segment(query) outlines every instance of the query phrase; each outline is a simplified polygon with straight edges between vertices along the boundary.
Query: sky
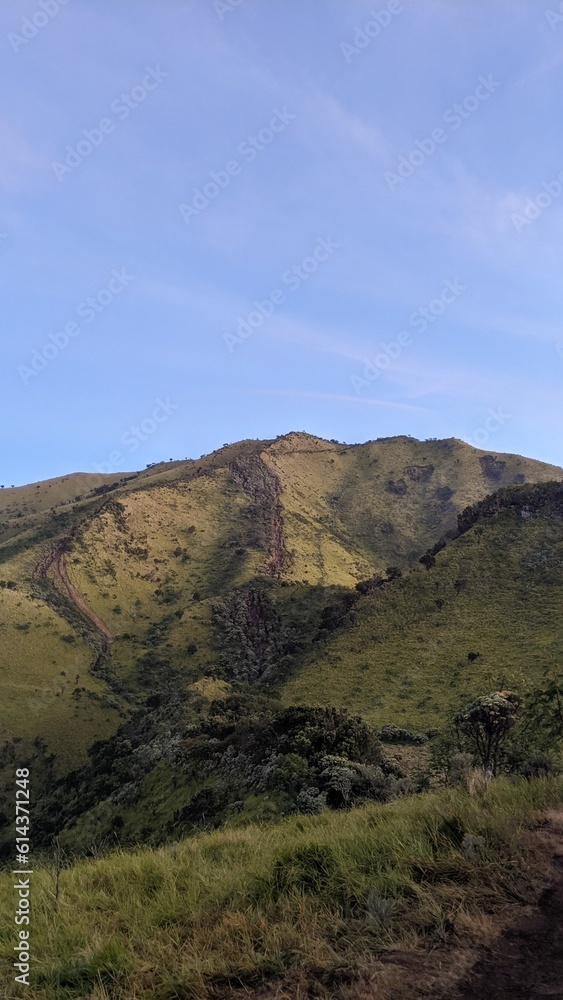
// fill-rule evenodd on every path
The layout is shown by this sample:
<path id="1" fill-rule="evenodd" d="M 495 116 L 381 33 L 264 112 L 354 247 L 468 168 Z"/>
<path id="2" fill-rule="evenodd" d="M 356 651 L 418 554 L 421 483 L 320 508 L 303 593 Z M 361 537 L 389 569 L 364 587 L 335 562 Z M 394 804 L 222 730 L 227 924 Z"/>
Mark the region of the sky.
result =
<path id="1" fill-rule="evenodd" d="M 0 10 L 0 69 L 4 98 L 0 112 L 0 269 L 2 289 L 0 396 L 2 411 L 1 483 L 18 485 L 68 473 L 131 471 L 158 460 L 192 458 L 242 438 L 270 438 L 295 430 L 350 443 L 406 433 L 421 439 L 455 437 L 491 452 L 515 452 L 563 466 L 563 360 L 561 235 L 563 220 L 563 12 L 534 0 L 69 0 L 3 0 Z"/>

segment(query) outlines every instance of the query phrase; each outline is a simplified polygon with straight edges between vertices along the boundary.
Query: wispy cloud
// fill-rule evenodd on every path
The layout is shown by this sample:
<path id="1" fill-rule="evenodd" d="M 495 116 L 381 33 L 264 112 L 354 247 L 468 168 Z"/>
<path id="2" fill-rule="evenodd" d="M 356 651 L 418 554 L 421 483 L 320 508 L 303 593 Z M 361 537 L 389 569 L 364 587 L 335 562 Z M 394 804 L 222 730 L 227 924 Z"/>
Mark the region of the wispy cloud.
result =
<path id="1" fill-rule="evenodd" d="M 247 391 L 251 394 L 260 395 L 287 396 L 331 401 L 349 404 L 357 404 L 409 411 L 427 413 L 432 412 L 427 408 L 401 402 L 356 396 L 317 392 L 308 390 L 278 389 L 252 389 Z"/>
<path id="2" fill-rule="evenodd" d="M 21 129 L 14 123 L 3 121 L 0 125 L 0 187 L 7 193 L 11 195 L 23 191 L 34 190 L 37 186 L 38 178 L 41 172 L 45 171 L 48 165 L 48 158 L 35 151 Z"/>
<path id="3" fill-rule="evenodd" d="M 319 94 L 314 100 L 310 101 L 308 107 L 309 115 L 316 123 L 315 133 L 324 132 L 327 137 L 338 145 L 340 152 L 345 154 L 350 147 L 368 154 L 383 162 L 383 158 L 389 155 L 389 144 L 383 133 L 372 123 L 367 122 L 359 116 L 348 110 L 339 100 L 327 94 L 323 95 Z"/>
<path id="4" fill-rule="evenodd" d="M 357 361 L 365 359 L 365 345 L 348 335 L 343 335 L 322 327 L 320 323 L 313 326 L 295 318 L 278 316 L 271 321 L 271 326 L 265 327 L 263 336 L 269 336 L 273 342 L 296 346 L 325 355 Z"/>

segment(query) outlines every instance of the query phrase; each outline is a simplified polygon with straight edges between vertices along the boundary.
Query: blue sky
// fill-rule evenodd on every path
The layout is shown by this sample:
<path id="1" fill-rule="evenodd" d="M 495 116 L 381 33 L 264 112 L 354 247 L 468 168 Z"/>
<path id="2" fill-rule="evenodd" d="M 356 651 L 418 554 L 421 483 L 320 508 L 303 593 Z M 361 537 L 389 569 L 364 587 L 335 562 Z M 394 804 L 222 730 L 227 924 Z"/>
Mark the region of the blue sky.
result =
<path id="1" fill-rule="evenodd" d="M 271 437 L 296 429 L 351 443 L 395 434 L 460 438 L 492 451 L 513 451 L 563 465 L 563 355 L 561 253 L 563 210 L 563 15 L 532 0 L 306 0 L 67 0 L 3 0 L 0 16 L 2 59 L 0 262 L 3 281 L 1 398 L 2 428 L 1 482 L 19 484 L 75 471 L 128 471 L 160 459 L 196 457 L 234 439 Z"/>

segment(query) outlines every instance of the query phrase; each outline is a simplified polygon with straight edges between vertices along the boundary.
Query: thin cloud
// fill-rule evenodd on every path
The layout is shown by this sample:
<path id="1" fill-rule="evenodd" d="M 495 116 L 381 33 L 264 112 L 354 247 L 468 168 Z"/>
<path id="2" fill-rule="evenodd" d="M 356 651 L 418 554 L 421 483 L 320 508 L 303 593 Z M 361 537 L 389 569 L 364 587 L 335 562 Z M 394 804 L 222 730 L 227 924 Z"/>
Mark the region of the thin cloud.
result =
<path id="1" fill-rule="evenodd" d="M 275 395 L 327 400 L 331 401 L 383 407 L 402 410 L 428 413 L 432 412 L 427 408 L 409 404 L 392 401 L 371 398 L 359 396 L 353 396 L 318 392 L 307 390 L 273 389 L 252 389 L 247 391 L 251 394 L 266 395 Z"/>
<path id="2" fill-rule="evenodd" d="M 0 147 L 2 154 L 0 158 L 0 187 L 5 191 L 11 194 L 21 191 L 34 190 L 39 172 L 43 173 L 48 163 L 47 158 L 36 153 L 17 126 L 2 121 L 0 125 Z"/>
<path id="3" fill-rule="evenodd" d="M 323 132 L 336 142 L 340 149 L 346 150 L 348 144 L 360 149 L 383 162 L 390 152 L 389 144 L 383 133 L 376 126 L 368 123 L 358 116 L 351 113 L 335 98 L 326 94 L 317 96 L 309 105 L 309 114 L 317 124 L 316 132 Z"/>

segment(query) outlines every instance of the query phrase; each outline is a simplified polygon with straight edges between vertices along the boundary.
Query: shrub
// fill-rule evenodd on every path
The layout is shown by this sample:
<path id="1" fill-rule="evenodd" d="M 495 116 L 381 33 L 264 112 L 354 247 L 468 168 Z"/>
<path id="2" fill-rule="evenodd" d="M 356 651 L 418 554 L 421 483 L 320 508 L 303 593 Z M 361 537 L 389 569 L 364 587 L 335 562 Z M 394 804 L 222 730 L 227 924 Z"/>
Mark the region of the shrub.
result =
<path id="1" fill-rule="evenodd" d="M 447 773 L 447 783 L 450 785 L 462 785 L 466 787 L 471 769 L 473 765 L 473 755 L 469 753 L 460 752 L 453 755 L 449 761 Z"/>
<path id="2" fill-rule="evenodd" d="M 312 786 L 300 791 L 296 798 L 296 806 L 298 811 L 305 814 L 315 815 L 321 812 L 327 806 L 326 798 L 326 794 L 321 792 L 318 787 Z"/>
<path id="3" fill-rule="evenodd" d="M 428 742 L 428 737 L 425 733 L 419 732 L 415 732 L 401 728 L 394 724 L 390 723 L 383 726 L 379 732 L 379 737 L 383 742 L 396 743 L 406 743 L 419 745 Z"/>
<path id="4" fill-rule="evenodd" d="M 528 780 L 535 778 L 545 778 L 555 776 L 560 773 L 560 769 L 556 763 L 546 754 L 539 753 L 531 756 L 525 760 L 521 767 L 520 773 Z"/>

